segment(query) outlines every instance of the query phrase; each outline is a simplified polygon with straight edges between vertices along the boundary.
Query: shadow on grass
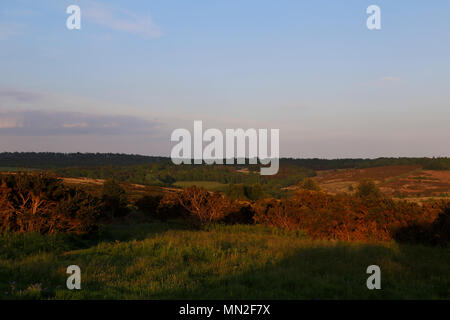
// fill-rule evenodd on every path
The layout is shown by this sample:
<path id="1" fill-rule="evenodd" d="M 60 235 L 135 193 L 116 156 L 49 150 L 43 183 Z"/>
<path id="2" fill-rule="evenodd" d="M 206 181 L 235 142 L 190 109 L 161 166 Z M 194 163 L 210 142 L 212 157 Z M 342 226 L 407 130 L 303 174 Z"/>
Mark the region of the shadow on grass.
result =
<path id="1" fill-rule="evenodd" d="M 158 294 L 162 297 L 172 299 L 450 299 L 450 250 L 441 248 L 434 248 L 419 246 L 388 246 L 372 244 L 348 244 L 343 243 L 333 247 L 321 246 L 300 249 L 294 254 L 280 261 L 268 262 L 264 267 L 252 269 L 223 277 L 216 277 L 212 275 L 193 274 L 193 278 L 197 278 L 195 286 L 187 289 L 162 291 Z M 378 265 L 381 269 L 382 290 L 369 290 L 365 284 L 369 276 L 366 272 L 369 265 Z"/>
<path id="2" fill-rule="evenodd" d="M 123 225 L 101 225 L 98 233 L 91 235 L 81 235 L 61 234 L 44 235 L 33 233 L 13 233 L 0 235 L 0 259 L 13 259 L 40 253 L 52 252 L 56 254 L 72 250 L 83 249 L 87 249 L 104 242 L 114 242 L 119 241 L 123 242 L 137 240 L 141 240 L 172 230 L 187 230 L 188 228 L 179 221 L 161 222 L 156 221 L 137 224 Z"/>
<path id="3" fill-rule="evenodd" d="M 173 247 L 174 240 L 170 235 L 145 244 L 135 242 L 173 230 L 189 230 L 183 224 L 158 222 L 134 225 L 109 225 L 100 233 L 102 243 L 96 249 L 93 244 L 85 243 L 89 249 L 74 253 L 62 247 L 61 253 L 28 257 L 24 256 L 24 252 L 35 252 L 36 247 L 26 251 L 29 242 L 19 249 L 22 258 L 0 265 L 0 281 L 6 284 L 11 280 L 21 281 L 18 285 L 24 288 L 38 281 L 51 286 L 49 293 L 40 297 L 76 299 L 450 299 L 450 248 L 431 247 L 397 244 L 393 242 L 374 244 L 366 243 L 320 242 L 293 238 L 288 240 L 258 231 L 258 238 L 252 238 L 253 234 L 241 227 L 240 232 L 228 235 L 222 231 L 215 235 L 204 236 L 204 232 L 184 235 L 178 247 Z M 87 265 L 83 271 L 88 277 L 83 283 L 83 291 L 57 290 L 57 285 L 64 285 L 67 276 L 65 272 L 68 264 Z M 369 275 L 365 272 L 370 265 L 378 265 L 381 269 L 381 290 L 367 290 L 366 282 Z M 202 240 L 214 241 L 214 245 L 204 246 Z M 281 241 L 275 246 L 267 246 L 268 241 Z M 191 238 L 195 245 L 183 242 Z M 0 285 L 1 290 L 8 289 L 7 285 Z M 284 254 L 276 255 L 277 250 L 283 250 Z"/>
<path id="4" fill-rule="evenodd" d="M 187 230 L 188 228 L 178 221 L 165 222 L 155 221 L 138 224 L 122 225 L 103 225 L 97 234 L 88 236 L 63 234 L 43 235 L 35 233 L 27 233 L 23 234 L 15 233 L 0 235 L 0 299 L 16 299 L 51 298 L 55 296 L 55 291 L 64 287 L 67 277 L 66 270 L 67 266 L 73 263 L 63 256 L 75 250 L 94 249 L 90 254 L 97 255 L 95 247 L 102 244 L 107 245 L 119 242 L 125 245 L 132 242 L 146 239 L 173 230 Z M 128 265 L 129 261 L 127 257 L 123 257 L 117 255 L 104 255 L 99 263 Z M 30 292 L 26 289 L 30 286 L 38 286 L 42 283 L 46 283 L 46 287 L 34 289 Z M 73 295 L 69 294 L 69 298 Z"/>
<path id="5" fill-rule="evenodd" d="M 172 220 L 167 222 L 155 221 L 134 224 L 106 225 L 102 226 L 97 236 L 93 238 L 98 242 L 124 241 L 143 240 L 149 237 L 164 233 L 171 230 L 191 230 L 183 221 Z"/>
<path id="6" fill-rule="evenodd" d="M 99 278 L 91 279 L 84 293 L 80 292 L 70 298 L 83 299 L 243 299 L 309 299 L 317 300 L 326 299 L 450 299 L 450 277 L 450 250 L 442 248 L 434 248 L 419 246 L 399 246 L 393 243 L 387 244 L 362 244 L 338 243 L 333 245 L 312 243 L 312 247 L 304 247 L 286 258 L 275 261 L 268 261 L 261 266 L 243 268 L 238 266 L 227 274 L 222 274 L 212 267 L 206 269 L 193 260 L 186 260 L 184 268 L 173 274 L 169 273 L 156 279 L 147 279 L 145 283 L 137 281 L 142 275 L 134 274 L 120 285 L 115 285 L 115 279 L 106 280 Z M 366 272 L 369 265 L 378 265 L 381 269 L 381 290 L 369 290 L 365 284 L 369 276 Z M 171 283 L 172 278 L 184 277 L 183 282 Z M 128 260 L 118 261 L 116 256 L 115 265 L 126 264 Z M 155 282 L 159 283 L 153 289 L 149 289 Z"/>

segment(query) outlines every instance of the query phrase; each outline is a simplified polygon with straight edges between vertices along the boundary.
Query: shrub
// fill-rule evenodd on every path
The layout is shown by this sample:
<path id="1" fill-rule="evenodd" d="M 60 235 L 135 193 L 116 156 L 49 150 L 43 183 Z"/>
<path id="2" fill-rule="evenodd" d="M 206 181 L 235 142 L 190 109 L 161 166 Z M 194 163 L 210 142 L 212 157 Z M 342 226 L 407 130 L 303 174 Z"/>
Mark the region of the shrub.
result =
<path id="1" fill-rule="evenodd" d="M 254 218 L 255 212 L 253 208 L 250 203 L 244 202 L 237 202 L 235 201 L 231 207 L 230 210 L 221 221 L 227 224 L 250 224 L 254 223 Z"/>
<path id="2" fill-rule="evenodd" d="M 406 226 L 396 229 L 393 233 L 393 237 L 396 241 L 400 242 L 409 243 L 414 243 L 429 244 L 432 242 L 431 233 L 432 235 L 431 227 L 431 223 L 418 223 L 414 222 Z"/>
<path id="3" fill-rule="evenodd" d="M 175 219 L 184 218 L 188 216 L 188 215 L 184 207 L 180 204 L 178 196 L 176 193 L 165 193 L 161 199 L 158 205 L 156 212 L 156 218 L 162 221 L 165 221 L 169 219 Z"/>
<path id="4" fill-rule="evenodd" d="M 255 201 L 261 199 L 264 195 L 262 187 L 258 184 L 251 185 L 239 184 L 230 184 L 225 188 L 225 193 L 230 199 L 245 200 L 251 200 Z"/>
<path id="5" fill-rule="evenodd" d="M 266 199 L 256 203 L 254 206 L 255 215 L 254 218 L 255 223 L 258 223 L 290 230 L 297 229 L 300 225 L 300 219 L 301 215 L 300 211 L 301 207 L 299 204 L 291 199 L 285 199 L 281 200 L 275 199 Z"/>
<path id="6" fill-rule="evenodd" d="M 59 221 L 58 230 L 60 232 L 73 233 L 80 234 L 98 232 L 98 220 L 102 217 L 104 213 L 100 199 L 96 198 L 89 194 L 81 190 L 73 189 L 69 189 L 66 193 L 66 197 L 58 202 L 56 205 L 54 217 L 57 219 L 63 217 L 65 218 Z"/>
<path id="7" fill-rule="evenodd" d="M 129 211 L 127 206 L 128 202 L 127 196 L 124 189 L 113 179 L 105 181 L 102 191 L 102 199 L 105 213 L 107 213 L 110 218 L 116 218 L 125 216 Z"/>
<path id="8" fill-rule="evenodd" d="M 302 189 L 317 191 L 320 191 L 320 187 L 319 186 L 315 181 L 310 178 L 306 178 L 300 183 L 299 187 Z"/>
<path id="9" fill-rule="evenodd" d="M 163 197 L 162 195 L 145 195 L 138 199 L 135 204 L 139 211 L 142 211 L 146 216 L 153 217 L 158 217 L 158 208 Z"/>
<path id="10" fill-rule="evenodd" d="M 400 242 L 417 243 L 428 245 L 446 245 L 450 244 L 450 206 L 448 203 L 447 205 L 433 222 L 422 222 L 420 223 L 414 222 L 406 226 L 397 229 L 394 235 L 395 240 Z"/>
<path id="11" fill-rule="evenodd" d="M 357 187 L 357 190 L 356 195 L 362 198 L 368 198 L 370 197 L 379 198 L 383 195 L 379 189 L 376 185 L 374 181 L 367 179 L 361 181 Z"/>
<path id="12" fill-rule="evenodd" d="M 406 227 L 414 223 L 418 225 L 432 222 L 437 215 L 437 208 L 430 205 L 420 205 L 404 201 L 395 201 L 391 199 L 370 197 L 366 198 L 344 194 L 338 195 L 331 195 L 327 193 L 300 189 L 293 198 L 277 200 L 271 199 L 258 202 L 254 204 L 255 216 L 255 222 L 278 227 L 290 230 L 295 229 L 305 230 L 311 237 L 321 239 L 362 240 L 388 240 L 394 238 L 396 230 Z M 441 225 L 446 225 L 446 221 L 443 217 Z M 441 230 L 447 230 L 443 226 Z"/>
<path id="13" fill-rule="evenodd" d="M 446 245 L 450 244 L 450 204 L 448 204 L 441 214 L 440 213 L 436 220 L 432 222 L 431 228 L 433 235 L 433 243 L 438 244 Z"/>
<path id="14" fill-rule="evenodd" d="M 79 189 L 65 187 L 58 178 L 45 174 L 20 174 L 2 177 L 0 189 L 0 232 L 32 232 L 44 234 L 50 234 L 61 232 L 80 234 L 93 232 L 97 230 L 97 221 L 102 213 L 99 199 L 93 197 Z"/>
<path id="15" fill-rule="evenodd" d="M 186 211 L 188 213 L 187 218 L 189 222 L 196 226 L 201 226 L 222 220 L 231 210 L 232 202 L 223 195 L 218 193 L 213 193 L 209 192 L 204 189 L 194 186 L 184 190 L 182 193 L 177 194 L 177 201 Z"/>

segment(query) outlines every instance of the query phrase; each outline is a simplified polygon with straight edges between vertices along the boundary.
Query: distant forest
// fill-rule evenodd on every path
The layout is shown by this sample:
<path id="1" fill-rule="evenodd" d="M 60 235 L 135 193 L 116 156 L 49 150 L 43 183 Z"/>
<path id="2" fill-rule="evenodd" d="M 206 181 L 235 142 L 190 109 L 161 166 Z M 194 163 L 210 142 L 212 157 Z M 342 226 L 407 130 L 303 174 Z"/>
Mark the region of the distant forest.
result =
<path id="1" fill-rule="evenodd" d="M 171 165 L 170 158 L 166 157 L 137 155 L 131 154 L 97 153 L 58 153 L 42 152 L 38 153 L 32 152 L 4 152 L 0 154 L 0 167 L 14 167 L 44 169 L 50 169 L 76 167 L 92 167 L 115 166 L 142 165 L 146 164 L 161 163 Z M 364 168 L 391 165 L 421 165 L 424 169 L 435 170 L 450 170 L 450 158 L 446 157 L 430 158 L 388 158 L 366 159 L 359 158 L 353 159 L 320 159 L 316 158 L 308 159 L 280 158 L 280 162 L 281 166 L 294 166 L 307 168 L 313 170 L 325 170 L 355 168 Z M 250 170 L 258 170 L 255 166 Z M 238 167 L 252 167 L 239 165 Z"/>
<path id="2" fill-rule="evenodd" d="M 0 167 L 18 167 L 25 168 L 48 169 L 71 167 L 113 166 L 128 165 L 135 165 L 159 162 L 168 162 L 170 159 L 166 157 L 158 157 L 129 154 L 97 153 L 75 153 L 27 152 L 4 152 L 0 154 Z"/>

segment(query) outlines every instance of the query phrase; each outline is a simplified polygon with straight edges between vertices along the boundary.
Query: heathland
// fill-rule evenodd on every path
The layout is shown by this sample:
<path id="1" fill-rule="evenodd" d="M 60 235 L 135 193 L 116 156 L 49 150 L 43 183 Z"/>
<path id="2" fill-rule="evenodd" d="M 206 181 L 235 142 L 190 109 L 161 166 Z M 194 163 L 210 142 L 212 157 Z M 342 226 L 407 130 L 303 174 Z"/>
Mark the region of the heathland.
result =
<path id="1" fill-rule="evenodd" d="M 279 174 L 268 177 L 259 176 L 258 166 L 175 166 L 166 158 L 105 154 L 0 153 L 0 238 L 0 298 L 5 299 L 220 299 L 225 298 L 250 299 L 450 299 L 450 158 L 397 158 L 329 160 L 313 159 L 282 159 Z M 74 264 L 80 266 L 82 273 L 82 290 L 66 289 L 66 267 Z M 382 273 L 382 290 L 368 290 L 366 267 L 380 265 Z"/>

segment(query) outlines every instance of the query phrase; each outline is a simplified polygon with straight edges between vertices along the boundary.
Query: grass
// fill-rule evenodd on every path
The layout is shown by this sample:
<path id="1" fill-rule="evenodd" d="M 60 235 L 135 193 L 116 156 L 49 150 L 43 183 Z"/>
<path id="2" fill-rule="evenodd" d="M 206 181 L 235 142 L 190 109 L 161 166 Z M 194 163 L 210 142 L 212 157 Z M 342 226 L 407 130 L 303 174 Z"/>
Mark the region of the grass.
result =
<path id="1" fill-rule="evenodd" d="M 185 188 L 193 186 L 201 187 L 209 191 L 223 191 L 226 186 L 226 184 L 221 183 L 214 181 L 178 181 L 174 183 L 174 185 L 183 188 Z"/>
<path id="2" fill-rule="evenodd" d="M 415 169 L 408 172 L 407 172 L 394 176 L 384 179 L 379 185 L 379 186 L 383 186 L 384 185 L 400 179 L 402 178 L 406 178 L 414 174 L 418 174 L 423 171 L 421 170 L 423 169 Z"/>
<path id="3" fill-rule="evenodd" d="M 16 298 L 74 299 L 312 299 L 450 299 L 450 248 L 400 245 L 393 242 L 379 243 L 358 243 L 311 241 L 302 233 L 290 233 L 255 225 L 214 226 L 207 230 L 189 230 L 179 223 L 173 222 L 167 223 L 155 222 L 146 224 L 108 226 L 101 233 L 99 239 L 86 239 L 64 235 L 44 236 L 34 234 L 18 235 L 5 235 L 0 237 L 0 299 Z M 82 290 L 69 291 L 66 287 L 66 267 L 73 264 L 81 266 Z M 380 265 L 382 274 L 381 281 L 382 290 L 368 290 L 365 285 L 367 278 L 366 267 L 373 264 Z"/>

